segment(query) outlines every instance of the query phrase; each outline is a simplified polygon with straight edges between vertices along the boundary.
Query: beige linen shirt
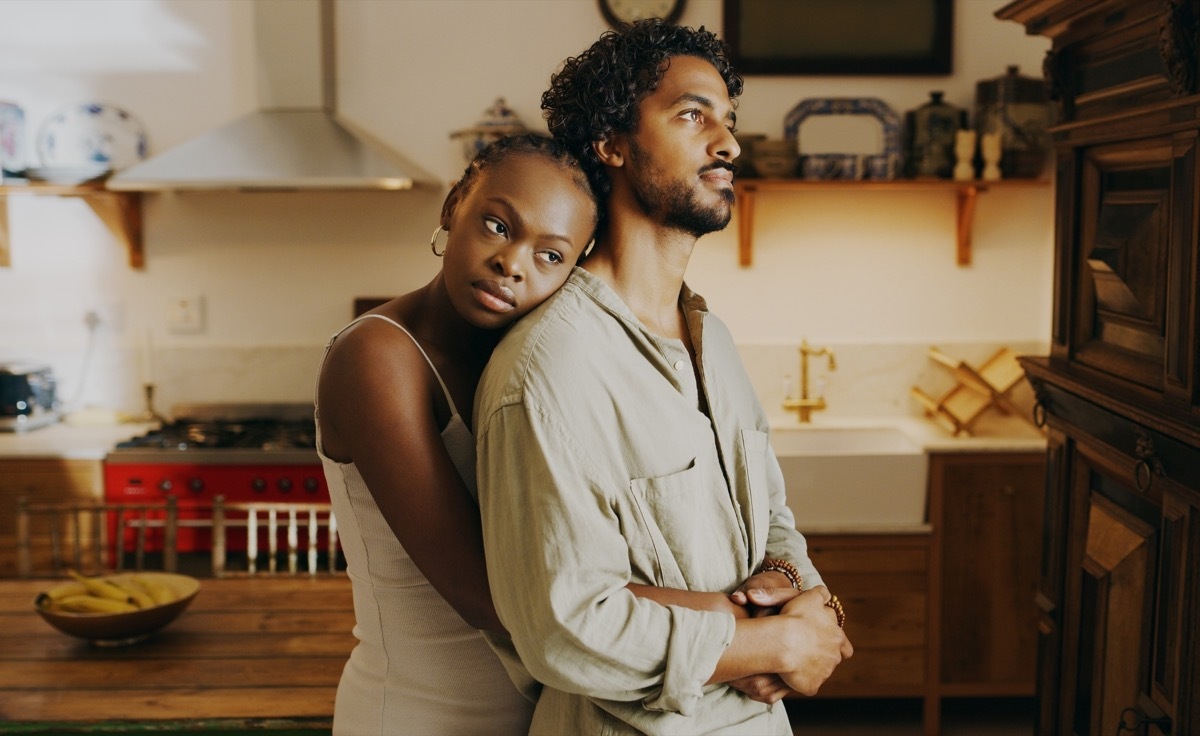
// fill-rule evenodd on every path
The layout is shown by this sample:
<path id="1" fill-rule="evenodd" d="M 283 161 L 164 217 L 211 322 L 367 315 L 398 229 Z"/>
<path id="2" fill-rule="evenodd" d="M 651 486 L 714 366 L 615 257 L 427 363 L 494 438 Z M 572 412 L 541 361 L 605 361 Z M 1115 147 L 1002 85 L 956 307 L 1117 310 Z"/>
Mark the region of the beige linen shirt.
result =
<path id="1" fill-rule="evenodd" d="M 493 354 L 476 395 L 479 494 L 488 571 L 496 608 L 525 666 L 543 686 L 530 734 L 791 734 L 784 708 L 755 702 L 725 685 L 704 685 L 734 634 L 734 618 L 727 613 L 701 612 L 635 598 L 624 586 L 630 582 L 709 592 L 732 592 L 767 555 L 796 563 L 808 588 L 821 582 L 785 502 L 782 474 L 769 444 L 767 422 L 727 329 L 686 286 L 681 297 L 697 359 L 699 382 L 684 343 L 650 333 L 609 286 L 578 267 L 560 292 L 512 328 Z"/>

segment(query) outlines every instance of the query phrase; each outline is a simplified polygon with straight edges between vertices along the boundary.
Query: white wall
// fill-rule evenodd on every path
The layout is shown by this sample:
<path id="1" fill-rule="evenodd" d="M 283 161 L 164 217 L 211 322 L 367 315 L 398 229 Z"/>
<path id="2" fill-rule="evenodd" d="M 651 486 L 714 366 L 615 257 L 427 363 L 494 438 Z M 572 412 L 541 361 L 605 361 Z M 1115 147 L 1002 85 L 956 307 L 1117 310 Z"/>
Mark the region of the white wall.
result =
<path id="1" fill-rule="evenodd" d="M 12 268 L 0 269 L 0 358 L 33 357 L 53 362 L 67 398 L 136 409 L 143 334 L 152 334 L 156 379 L 165 403 L 180 400 L 305 400 L 321 343 L 349 317 L 354 296 L 398 294 L 426 282 L 439 266 L 426 247 L 445 188 L 415 193 L 219 194 L 148 195 L 145 208 L 146 269 L 133 272 L 122 249 L 81 201 L 48 197 L 10 197 Z M 1039 187 L 989 191 L 978 202 L 973 266 L 954 266 L 954 194 L 918 192 L 812 192 L 800 197 L 762 196 L 752 268 L 738 268 L 734 227 L 701 240 L 687 276 L 744 342 L 794 344 L 801 339 L 862 344 L 1047 340 L 1051 298 L 1052 190 Z M 339 104 L 344 115 L 446 182 L 464 165 L 449 132 L 472 124 L 495 97 L 503 95 L 531 127 L 541 127 L 539 96 L 562 59 L 581 50 L 606 28 L 593 0 L 338 0 Z M 255 104 L 250 8 L 240 0 L 5 0 L 0 28 L 0 98 L 25 106 L 32 140 L 41 121 L 61 106 L 92 99 L 110 102 L 131 111 L 147 128 L 153 153 L 248 112 Z M 947 102 L 970 108 L 976 80 L 997 76 L 1012 62 L 1037 75 L 1046 43 L 992 17 L 999 0 L 957 0 L 953 76 L 848 78 L 748 77 L 739 109 L 740 130 L 780 136 L 784 115 L 804 97 L 877 95 L 900 113 L 924 103 L 930 90 L 945 90 Z M 171 298 L 204 295 L 208 329 L 201 335 L 171 335 L 164 314 Z M 689 0 L 682 23 L 720 29 L 721 0 Z M 87 310 L 102 314 L 95 353 L 84 381 Z M 229 358 L 229 351 L 278 350 L 287 360 Z"/>

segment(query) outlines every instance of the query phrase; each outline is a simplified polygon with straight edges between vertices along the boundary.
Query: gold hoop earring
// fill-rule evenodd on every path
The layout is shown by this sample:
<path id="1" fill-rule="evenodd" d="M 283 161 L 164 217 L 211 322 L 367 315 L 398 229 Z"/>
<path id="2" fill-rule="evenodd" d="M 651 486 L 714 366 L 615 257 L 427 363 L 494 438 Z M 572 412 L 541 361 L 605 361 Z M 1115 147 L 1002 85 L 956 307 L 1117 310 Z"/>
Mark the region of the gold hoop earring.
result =
<path id="1" fill-rule="evenodd" d="M 445 247 L 440 253 L 436 247 L 436 243 L 440 234 L 445 231 L 448 235 L 449 231 L 444 229 L 440 224 L 433 232 L 430 243 L 431 250 L 436 257 L 443 257 L 446 251 Z"/>

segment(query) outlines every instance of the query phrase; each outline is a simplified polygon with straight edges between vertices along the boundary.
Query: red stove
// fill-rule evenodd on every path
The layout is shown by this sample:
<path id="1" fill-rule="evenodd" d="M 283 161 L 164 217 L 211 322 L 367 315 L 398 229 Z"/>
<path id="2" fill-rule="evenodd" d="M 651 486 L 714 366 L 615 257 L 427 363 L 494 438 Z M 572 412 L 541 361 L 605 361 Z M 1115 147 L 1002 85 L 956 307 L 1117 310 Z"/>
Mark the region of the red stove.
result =
<path id="1" fill-rule="evenodd" d="M 329 494 L 315 446 L 315 428 L 312 404 L 194 404 L 174 406 L 173 420 L 141 436 L 120 443 L 105 456 L 105 497 L 108 502 L 125 503 L 157 502 L 175 496 L 180 524 L 177 539 L 179 552 L 209 552 L 211 544 L 211 504 L 219 494 L 228 502 L 259 501 L 329 502 Z M 229 549 L 245 549 L 244 533 L 240 539 L 235 535 L 226 540 Z M 161 541 L 147 539 L 150 548 Z"/>

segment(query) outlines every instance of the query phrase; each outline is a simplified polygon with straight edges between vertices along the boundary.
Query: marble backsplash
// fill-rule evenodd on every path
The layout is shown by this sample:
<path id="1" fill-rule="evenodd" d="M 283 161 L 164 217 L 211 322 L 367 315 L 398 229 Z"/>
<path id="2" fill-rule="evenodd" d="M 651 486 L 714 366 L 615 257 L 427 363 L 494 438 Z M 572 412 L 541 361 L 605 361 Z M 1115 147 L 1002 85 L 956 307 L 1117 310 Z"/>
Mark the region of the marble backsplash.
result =
<path id="1" fill-rule="evenodd" d="M 824 396 L 828 409 L 813 414 L 817 422 L 821 416 L 837 417 L 923 416 L 924 410 L 910 395 L 911 386 L 917 386 L 933 397 L 940 397 L 955 386 L 950 370 L 929 358 L 929 343 L 866 344 L 844 344 L 833 342 L 813 344 L 813 348 L 831 347 L 836 359 L 836 368 L 830 371 L 827 357 L 810 357 L 809 362 L 809 397 Z M 796 421 L 783 407 L 785 397 L 799 397 L 800 361 L 798 344 L 742 344 L 739 350 L 767 415 L 773 420 Z M 1000 343 L 937 343 L 939 350 L 955 359 L 964 360 L 977 367 L 1005 345 L 1019 355 L 1045 355 L 1049 345 L 1037 341 Z M 1032 409 L 1032 392 L 1024 381 L 1013 392 L 1014 403 L 1025 409 Z"/>
<path id="2" fill-rule="evenodd" d="M 155 407 L 164 414 L 175 404 L 197 402 L 311 402 L 323 345 L 300 346 L 156 347 L 147 365 L 139 347 L 98 350 L 89 360 L 75 351 L 38 351 L 37 362 L 50 364 L 59 378 L 59 396 L 66 410 L 97 406 L 134 414 L 145 408 L 141 384 L 148 369 L 156 385 Z M 810 359 L 810 396 L 825 396 L 828 408 L 814 417 L 922 416 L 922 408 L 909 394 L 914 384 L 937 398 L 955 385 L 948 369 L 928 358 L 929 344 L 843 344 L 834 342 L 816 345 L 834 349 L 837 369 L 829 371 L 824 357 Z M 786 395 L 798 395 L 799 353 L 797 344 L 754 344 L 741 344 L 738 348 L 768 416 L 775 420 L 794 421 L 782 407 Z M 999 342 L 979 343 L 938 343 L 940 351 L 978 366 L 1002 346 Z M 1007 342 L 1018 354 L 1045 354 L 1048 348 L 1043 342 Z M 1032 399 L 1026 383 L 1014 392 L 1019 406 L 1031 406 Z M 0 360 L 29 359 L 32 354 L 0 348 Z"/>

